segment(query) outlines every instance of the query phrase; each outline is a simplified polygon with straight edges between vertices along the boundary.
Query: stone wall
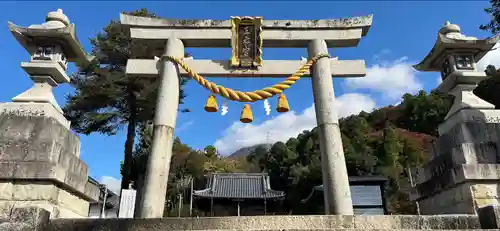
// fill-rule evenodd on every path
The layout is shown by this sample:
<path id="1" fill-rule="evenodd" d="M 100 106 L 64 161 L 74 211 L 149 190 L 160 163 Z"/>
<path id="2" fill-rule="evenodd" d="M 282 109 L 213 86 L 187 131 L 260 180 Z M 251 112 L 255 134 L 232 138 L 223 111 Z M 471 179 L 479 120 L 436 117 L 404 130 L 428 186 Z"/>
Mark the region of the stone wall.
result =
<path id="1" fill-rule="evenodd" d="M 88 182 L 88 166 L 79 159 L 80 149 L 79 138 L 57 120 L 52 117 L 20 115 L 5 113 L 0 115 L 0 164 L 0 211 L 8 211 L 14 207 L 36 206 L 46 209 L 53 218 L 63 217 L 88 217 L 89 202 L 97 200 L 99 195 L 99 189 L 94 185 Z"/>
<path id="2" fill-rule="evenodd" d="M 29 208 L 13 208 L 6 212 L 6 216 L 0 216 L 0 230 L 5 231 L 45 231 L 49 222 L 49 212 L 43 209 L 35 207 L 31 207 Z"/>
<path id="3" fill-rule="evenodd" d="M 465 109 L 458 112 L 439 126 L 440 137 L 435 142 L 433 151 L 434 157 L 431 161 L 418 168 L 412 169 L 413 182 L 417 184 L 412 190 L 410 198 L 419 202 L 421 214 L 475 214 L 479 208 L 489 205 L 500 205 L 499 189 L 500 171 L 500 125 L 492 117 L 500 117 L 500 110 L 487 110 Z"/>
<path id="4" fill-rule="evenodd" d="M 363 216 L 309 215 L 311 216 L 258 216 L 186 218 L 142 219 L 98 219 L 94 220 L 88 219 L 71 220 L 65 219 L 55 219 L 51 221 L 46 230 L 49 231 L 58 231 L 117 230 L 137 231 L 142 230 L 154 231 L 157 230 L 264 230 L 301 229 L 305 230 L 322 229 L 476 229 L 481 227 L 476 216 L 387 216 L 383 215 Z"/>
<path id="5" fill-rule="evenodd" d="M 9 211 L 6 216 L 0 216 L 0 231 L 19 231 L 23 230 L 44 231 L 141 231 L 186 230 L 274 230 L 278 231 L 289 230 L 347 230 L 351 231 L 382 230 L 472 230 L 498 230 L 500 223 L 500 208 L 490 206 L 480 210 L 479 215 L 422 216 L 358 215 L 351 216 L 341 215 L 280 216 L 216 217 L 190 218 L 137 219 L 49 219 L 49 212 L 39 208 L 14 208 Z"/>
<path id="6" fill-rule="evenodd" d="M 422 214 L 431 214 L 439 211 L 444 214 L 456 213 L 467 214 L 475 214 L 477 209 L 490 205 L 499 205 L 500 199 L 499 195 L 498 182 L 492 183 L 465 183 L 456 185 L 453 187 L 419 201 Z"/>
<path id="7" fill-rule="evenodd" d="M 475 214 L 477 209 L 489 205 L 500 205 L 499 186 L 498 178 L 500 174 L 497 175 L 500 165 L 496 164 L 466 164 L 457 166 L 442 174 L 438 175 L 423 183 L 417 185 L 412 192 L 412 199 L 417 198 L 420 204 L 421 214 L 434 214 L 438 213 L 445 214 Z"/>
<path id="8" fill-rule="evenodd" d="M 5 180 L 0 182 L 0 190 L 2 190 L 0 198 L 0 208 L 23 207 L 36 205 L 50 212 L 53 217 L 80 217 L 88 215 L 89 202 L 68 191 L 57 186 L 52 181 L 43 181 L 17 180 L 11 181 Z"/>

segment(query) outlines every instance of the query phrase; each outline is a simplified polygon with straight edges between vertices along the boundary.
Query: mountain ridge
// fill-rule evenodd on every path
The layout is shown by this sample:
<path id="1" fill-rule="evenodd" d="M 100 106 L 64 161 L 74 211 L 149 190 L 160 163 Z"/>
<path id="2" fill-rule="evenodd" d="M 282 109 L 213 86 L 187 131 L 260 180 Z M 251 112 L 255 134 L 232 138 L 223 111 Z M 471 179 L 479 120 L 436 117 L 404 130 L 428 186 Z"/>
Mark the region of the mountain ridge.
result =
<path id="1" fill-rule="evenodd" d="M 262 144 L 258 144 L 241 148 L 231 154 L 226 157 L 231 158 L 236 158 L 245 157 L 247 156 L 258 147 L 263 147 L 267 149 L 271 148 L 273 144 L 269 144 L 261 143 Z"/>

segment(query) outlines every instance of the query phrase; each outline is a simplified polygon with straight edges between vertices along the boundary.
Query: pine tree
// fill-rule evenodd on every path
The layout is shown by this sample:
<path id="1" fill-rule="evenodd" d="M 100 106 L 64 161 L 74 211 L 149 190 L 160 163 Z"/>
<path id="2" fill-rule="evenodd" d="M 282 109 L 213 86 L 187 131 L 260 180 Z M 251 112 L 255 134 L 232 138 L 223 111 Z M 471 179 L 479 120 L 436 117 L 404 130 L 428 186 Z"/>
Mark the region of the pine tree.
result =
<path id="1" fill-rule="evenodd" d="M 498 0 L 490 0 L 491 7 L 484 9 L 486 13 L 490 14 L 491 18 L 490 22 L 484 25 L 480 25 L 480 29 L 488 31 L 492 33 L 493 34 L 497 34 L 500 30 L 500 1 Z"/>
<path id="2" fill-rule="evenodd" d="M 63 108 L 65 115 L 71 122 L 72 128 L 77 132 L 87 135 L 94 132 L 110 135 L 114 135 L 121 127 L 126 126 L 126 137 L 122 172 L 122 188 L 127 188 L 131 177 L 132 156 L 138 124 L 142 122 L 152 120 L 156 104 L 158 79 L 147 79 L 130 77 L 125 75 L 126 61 L 131 58 L 154 58 L 135 56 L 132 51 L 145 48 L 132 41 L 124 30 L 119 22 L 112 20 L 103 31 L 90 40 L 93 47 L 92 54 L 96 57 L 89 67 L 81 69 L 71 77 L 72 85 L 76 88 L 75 93 L 67 96 L 67 101 Z M 156 17 L 156 15 L 148 12 L 145 8 L 127 14 L 137 16 Z M 185 96 L 182 87 L 187 81 L 182 79 L 179 99 L 181 104 Z"/>
<path id="3" fill-rule="evenodd" d="M 479 83 L 477 87 L 473 91 L 473 93 L 480 98 L 494 105 L 497 109 L 500 108 L 500 98 L 497 93 L 500 89 L 500 82 L 498 77 L 494 77 L 483 80 Z M 491 18 L 489 23 L 484 25 L 480 25 L 480 29 L 487 31 L 495 35 L 500 31 L 500 0 L 490 0 L 491 7 L 484 9 L 485 12 L 490 15 Z M 490 76 L 500 67 L 496 67 L 488 63 L 486 69 L 477 71 L 484 71 Z M 499 49 L 497 48 L 493 48 L 492 50 Z"/>

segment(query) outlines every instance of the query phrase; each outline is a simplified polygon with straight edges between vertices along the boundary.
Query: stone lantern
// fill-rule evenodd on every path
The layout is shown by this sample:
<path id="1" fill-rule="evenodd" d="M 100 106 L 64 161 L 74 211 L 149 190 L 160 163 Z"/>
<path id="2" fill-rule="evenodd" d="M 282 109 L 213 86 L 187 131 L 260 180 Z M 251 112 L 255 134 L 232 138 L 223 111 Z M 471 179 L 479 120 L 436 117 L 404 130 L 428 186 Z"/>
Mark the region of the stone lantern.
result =
<path id="1" fill-rule="evenodd" d="M 427 163 L 419 167 L 411 169 L 412 180 L 415 184 L 410 195 L 410 199 L 418 202 L 421 214 L 476 214 L 479 209 L 487 206 L 500 204 L 500 198 L 498 197 L 500 177 L 497 173 L 500 168 L 499 162 L 500 150 L 500 128 L 497 124 L 500 120 L 500 110 L 495 110 L 495 106 L 477 97 L 472 92 L 479 82 L 488 78 L 483 70 L 477 70 L 476 63 L 499 41 L 498 37 L 479 39 L 462 34 L 459 26 L 448 22 L 439 30 L 436 43 L 427 56 L 418 64 L 413 67 L 418 71 L 440 72 L 442 81 L 437 90 L 454 96 L 453 104 L 444 121 L 438 128 L 439 136 L 433 145 L 433 158 Z"/>
<path id="2" fill-rule="evenodd" d="M 31 57 L 29 62 L 22 62 L 21 67 L 27 72 L 34 83 L 33 87 L 13 98 L 12 101 L 20 104 L 3 104 L 4 110 L 10 111 L 15 110 L 18 112 L 22 108 L 23 113 L 42 113 L 48 116 L 54 117 L 67 127 L 69 127 L 69 122 L 62 117 L 62 111 L 55 99 L 52 92 L 52 88 L 63 83 L 69 83 L 70 79 L 66 73 L 68 62 L 74 62 L 80 66 L 88 65 L 90 58 L 82 48 L 76 36 L 75 25 L 71 24 L 67 16 L 59 9 L 56 11 L 49 13 L 46 18 L 46 22 L 40 25 L 32 25 L 28 27 L 21 27 L 9 22 L 8 25 L 11 32 L 20 44 L 24 47 Z"/>
<path id="3" fill-rule="evenodd" d="M 34 83 L 32 88 L 13 98 L 12 102 L 0 103 L 0 171 L 0 217 L 4 216 L 3 212 L 19 207 L 32 207 L 41 208 L 50 212 L 50 218 L 80 218 L 89 216 L 89 204 L 97 202 L 99 195 L 99 188 L 88 179 L 88 167 L 80 158 L 80 142 L 78 136 L 71 131 L 69 127 L 70 123 L 64 116 L 52 93 L 52 88 L 62 83 L 68 83 L 70 79 L 66 73 L 68 62 L 75 62 L 78 66 L 89 65 L 89 59 L 81 47 L 75 35 L 75 27 L 60 10 L 48 14 L 46 22 L 40 25 L 32 25 L 26 28 L 17 26 L 9 22 L 9 29 L 18 41 L 28 52 L 31 56 L 29 62 L 22 62 L 21 67 L 27 72 Z"/>
<path id="4" fill-rule="evenodd" d="M 453 105 L 446 117 L 446 120 L 461 109 L 466 108 L 491 109 L 495 106 L 475 96 L 472 92 L 479 82 L 487 78 L 486 74 L 481 70 L 477 70 L 476 64 L 487 52 L 491 50 L 498 40 L 497 37 L 481 40 L 461 34 L 460 27 L 447 21 L 444 26 L 439 31 L 436 43 L 428 55 L 418 64 L 413 67 L 420 71 L 440 72 L 442 81 L 436 90 L 453 95 L 455 98 Z"/>

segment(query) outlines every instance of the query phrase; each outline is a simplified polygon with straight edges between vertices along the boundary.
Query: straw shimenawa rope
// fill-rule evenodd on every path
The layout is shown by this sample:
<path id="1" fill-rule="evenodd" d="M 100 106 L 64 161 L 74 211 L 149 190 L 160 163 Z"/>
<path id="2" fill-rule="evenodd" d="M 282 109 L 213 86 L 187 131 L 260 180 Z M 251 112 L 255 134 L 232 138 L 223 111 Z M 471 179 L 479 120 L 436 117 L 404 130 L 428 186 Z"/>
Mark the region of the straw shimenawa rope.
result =
<path id="1" fill-rule="evenodd" d="M 318 54 L 309 60 L 305 63 L 293 74 L 280 83 L 251 92 L 244 92 L 225 87 L 209 81 L 190 68 L 181 58 L 177 58 L 172 56 L 163 56 L 163 58 L 176 63 L 180 66 L 195 80 L 201 85 L 213 93 L 233 101 L 246 102 L 253 102 L 266 99 L 281 93 L 286 89 L 291 88 L 289 87 L 297 82 L 309 69 L 315 62 L 322 58 L 327 57 L 331 57 L 327 54 Z"/>

